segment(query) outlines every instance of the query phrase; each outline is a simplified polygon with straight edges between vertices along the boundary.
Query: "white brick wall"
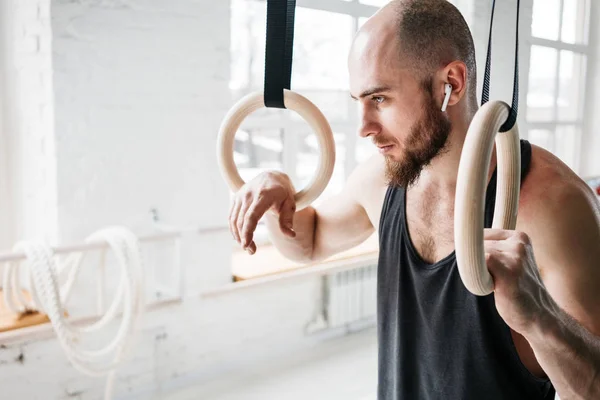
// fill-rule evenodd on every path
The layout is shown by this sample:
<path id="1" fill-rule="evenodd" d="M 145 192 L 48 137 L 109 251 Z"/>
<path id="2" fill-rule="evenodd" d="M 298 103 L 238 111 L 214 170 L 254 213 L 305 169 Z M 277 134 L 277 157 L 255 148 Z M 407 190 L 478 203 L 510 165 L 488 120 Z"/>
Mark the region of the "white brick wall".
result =
<path id="1" fill-rule="evenodd" d="M 227 194 L 216 170 L 216 134 L 220 118 L 230 104 L 228 92 L 229 52 L 228 4 L 224 2 L 182 0 L 166 2 L 161 0 L 95 1 L 79 1 L 53 0 L 53 12 L 56 119 L 59 185 L 58 200 L 61 240 L 76 240 L 107 224 L 123 223 L 138 231 L 149 229 L 150 209 L 157 208 L 162 218 L 173 224 L 222 225 L 226 212 Z"/>
<path id="2" fill-rule="evenodd" d="M 9 173 L 8 169 L 9 165 L 7 158 L 8 151 L 7 147 L 6 128 L 7 128 L 6 119 L 5 103 L 8 60 L 7 59 L 8 52 L 7 48 L 8 44 L 8 2 L 4 1 L 0 3 L 0 222 L 0 248 L 7 248 L 13 241 L 13 224 L 10 211 L 12 199 L 9 196 Z"/>
<path id="3" fill-rule="evenodd" d="M 0 214 L 3 219 L 4 231 L 0 236 L 0 244 L 6 245 L 16 238 L 43 238 L 54 241 L 57 231 L 56 206 L 56 164 L 54 148 L 54 131 L 52 103 L 52 57 L 50 49 L 51 38 L 49 0 L 3 0 L 0 18 L 2 25 L 2 61 L 2 130 L 1 139 L 4 177 L 0 176 L 0 185 L 4 185 L 2 204 L 10 206 L 10 215 Z"/>

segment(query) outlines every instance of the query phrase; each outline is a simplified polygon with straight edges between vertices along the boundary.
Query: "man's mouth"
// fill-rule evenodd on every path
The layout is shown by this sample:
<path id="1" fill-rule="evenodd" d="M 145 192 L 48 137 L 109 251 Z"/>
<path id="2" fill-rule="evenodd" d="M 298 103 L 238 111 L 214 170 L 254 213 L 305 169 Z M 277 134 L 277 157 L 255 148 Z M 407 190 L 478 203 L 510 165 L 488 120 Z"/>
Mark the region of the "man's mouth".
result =
<path id="1" fill-rule="evenodd" d="M 384 154 L 388 152 L 392 149 L 394 145 L 377 145 L 378 148 L 380 153 Z"/>

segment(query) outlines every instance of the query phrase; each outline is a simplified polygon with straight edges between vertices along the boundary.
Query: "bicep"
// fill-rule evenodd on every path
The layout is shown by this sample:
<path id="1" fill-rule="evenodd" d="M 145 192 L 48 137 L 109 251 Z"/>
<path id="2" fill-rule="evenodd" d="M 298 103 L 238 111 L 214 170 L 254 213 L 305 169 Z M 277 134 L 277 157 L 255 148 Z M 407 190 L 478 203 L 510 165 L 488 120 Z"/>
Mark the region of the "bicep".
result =
<path id="1" fill-rule="evenodd" d="M 535 256 L 541 271 L 541 275 L 545 285 L 551 295 L 561 308 L 594 334 L 600 335 L 600 314 L 599 310 L 600 302 L 600 223 L 597 200 L 586 193 L 580 193 L 570 197 L 568 202 L 559 202 L 564 205 L 562 212 L 549 215 L 545 229 L 547 233 L 539 235 L 541 249 L 537 254 L 535 238 L 533 243 Z"/>

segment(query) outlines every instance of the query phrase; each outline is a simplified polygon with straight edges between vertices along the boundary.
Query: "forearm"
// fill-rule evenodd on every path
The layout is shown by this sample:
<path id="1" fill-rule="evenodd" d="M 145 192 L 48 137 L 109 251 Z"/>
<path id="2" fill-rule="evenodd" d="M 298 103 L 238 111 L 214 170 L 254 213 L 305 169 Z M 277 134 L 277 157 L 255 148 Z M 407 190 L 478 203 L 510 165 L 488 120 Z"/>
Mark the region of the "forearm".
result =
<path id="1" fill-rule="evenodd" d="M 600 399 L 600 337 L 595 336 L 557 306 L 535 326 L 529 335 L 525 335 L 532 347 L 538 361 L 551 380 L 561 400 L 576 399 Z"/>
<path id="2" fill-rule="evenodd" d="M 309 206 L 295 213 L 294 217 L 293 228 L 296 234 L 294 238 L 285 235 L 281 230 L 278 216 L 271 212 L 265 213 L 264 220 L 270 237 L 273 244 L 282 255 L 291 260 L 303 263 L 307 263 L 312 260 L 316 214 L 314 208 Z"/>

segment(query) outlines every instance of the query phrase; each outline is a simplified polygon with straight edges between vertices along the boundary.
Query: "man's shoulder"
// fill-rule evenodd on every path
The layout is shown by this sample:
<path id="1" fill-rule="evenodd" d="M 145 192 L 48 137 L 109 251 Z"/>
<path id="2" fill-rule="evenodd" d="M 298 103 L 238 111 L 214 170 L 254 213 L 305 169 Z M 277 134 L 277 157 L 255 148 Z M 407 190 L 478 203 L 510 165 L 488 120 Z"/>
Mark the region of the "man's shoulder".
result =
<path id="1" fill-rule="evenodd" d="M 375 154 L 358 165 L 349 177 L 346 184 L 346 188 L 347 194 L 353 198 L 355 202 L 361 206 L 367 213 L 373 224 L 378 224 L 381 209 L 384 199 L 387 186 L 385 158 L 379 154 Z"/>
<path id="2" fill-rule="evenodd" d="M 574 219 L 586 219 L 595 220 L 599 211 L 598 201 L 596 196 L 588 185 L 570 168 L 557 157 L 548 151 L 532 144 L 532 156 L 530 168 L 521 188 L 519 208 L 519 219 L 529 229 L 542 229 L 546 226 L 564 227 L 572 223 Z"/>
<path id="3" fill-rule="evenodd" d="M 387 188 L 385 160 L 383 156 L 379 154 L 375 154 L 357 166 L 348 179 L 348 184 L 356 195 L 359 202 L 365 193 L 369 193 L 374 190 Z"/>

